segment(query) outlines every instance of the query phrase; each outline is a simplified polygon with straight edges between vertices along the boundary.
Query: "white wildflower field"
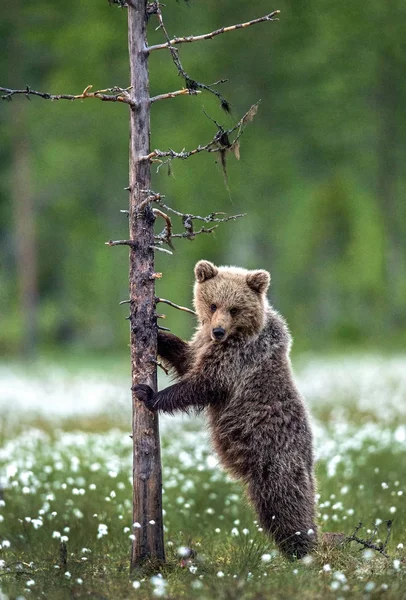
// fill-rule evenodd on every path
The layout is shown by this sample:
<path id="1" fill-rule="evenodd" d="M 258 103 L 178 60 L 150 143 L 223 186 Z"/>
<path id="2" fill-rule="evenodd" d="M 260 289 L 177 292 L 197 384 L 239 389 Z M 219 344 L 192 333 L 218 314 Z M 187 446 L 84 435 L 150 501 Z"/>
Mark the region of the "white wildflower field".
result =
<path id="1" fill-rule="evenodd" d="M 343 533 L 341 544 L 320 544 L 316 552 L 300 561 L 288 562 L 278 554 L 272 541 L 261 531 L 239 485 L 222 471 L 210 445 L 204 417 L 161 417 L 164 516 L 167 563 L 160 568 L 152 566 L 137 573 L 129 573 L 129 552 L 138 524 L 132 524 L 132 442 L 130 438 L 130 378 L 112 368 L 87 368 L 84 364 L 71 369 L 53 364 L 39 364 L 28 369 L 10 364 L 0 366 L 1 447 L 0 452 L 0 599 L 20 598 L 188 598 L 218 599 L 245 598 L 259 600 L 269 598 L 406 598 L 406 513 L 406 357 L 355 356 L 344 358 L 301 357 L 295 364 L 296 379 L 312 414 L 317 461 L 319 522 L 322 532 Z M 345 539 L 354 534 L 360 541 Z"/>

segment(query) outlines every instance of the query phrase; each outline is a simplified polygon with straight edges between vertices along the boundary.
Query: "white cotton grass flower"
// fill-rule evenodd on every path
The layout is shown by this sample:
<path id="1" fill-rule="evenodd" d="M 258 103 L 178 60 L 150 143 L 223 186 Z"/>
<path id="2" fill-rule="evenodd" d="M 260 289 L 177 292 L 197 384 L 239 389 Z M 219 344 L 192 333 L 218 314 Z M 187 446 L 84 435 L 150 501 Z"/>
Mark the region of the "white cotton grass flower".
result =
<path id="1" fill-rule="evenodd" d="M 135 589 L 139 589 L 141 586 L 141 582 L 136 580 L 132 582 L 132 587 Z"/>
<path id="2" fill-rule="evenodd" d="M 261 561 L 265 563 L 267 563 L 271 561 L 272 559 L 272 555 L 268 553 L 261 555 Z"/>
<path id="3" fill-rule="evenodd" d="M 217 577 L 219 578 L 223 578 L 224 576 L 224 572 L 222 571 L 218 571 L 217 573 Z"/>
<path id="4" fill-rule="evenodd" d="M 40 528 L 43 524 L 43 523 L 42 519 L 32 519 L 31 522 L 35 529 L 36 529 Z"/>
<path id="5" fill-rule="evenodd" d="M 331 571 L 331 567 L 329 563 L 323 565 L 323 571 L 326 572 L 326 573 Z"/>
<path id="6" fill-rule="evenodd" d="M 160 597 L 165 596 L 166 594 L 167 581 L 165 580 L 161 574 L 158 574 L 158 575 L 151 577 L 150 581 L 153 586 L 154 586 L 153 593 L 155 596 Z"/>
<path id="7" fill-rule="evenodd" d="M 65 578 L 67 579 L 71 579 L 71 573 L 68 571 L 67 570 L 64 574 Z"/>
<path id="8" fill-rule="evenodd" d="M 26 581 L 25 585 L 30 588 L 31 587 L 35 585 L 35 581 L 36 580 L 30 579 Z"/>
<path id="9" fill-rule="evenodd" d="M 104 536 L 108 535 L 108 527 L 106 524 L 100 523 L 98 526 L 98 531 L 97 538 L 100 539 Z"/>
<path id="10" fill-rule="evenodd" d="M 372 592 L 376 586 L 375 582 L 371 581 L 370 581 L 365 585 L 364 590 L 367 594 L 368 593 Z"/>
<path id="11" fill-rule="evenodd" d="M 1 543 L 1 547 L 4 549 L 10 548 L 11 544 L 9 540 L 3 540 Z"/>

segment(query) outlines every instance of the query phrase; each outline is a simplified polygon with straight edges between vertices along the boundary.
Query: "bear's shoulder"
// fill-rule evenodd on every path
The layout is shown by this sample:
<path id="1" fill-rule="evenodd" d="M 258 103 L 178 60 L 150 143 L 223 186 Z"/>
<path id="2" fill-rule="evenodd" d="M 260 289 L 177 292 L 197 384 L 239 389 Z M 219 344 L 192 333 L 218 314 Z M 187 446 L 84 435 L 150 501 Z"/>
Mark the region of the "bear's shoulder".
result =
<path id="1" fill-rule="evenodd" d="M 265 323 L 263 328 L 259 335 L 259 341 L 274 349 L 280 348 L 289 350 L 292 342 L 291 335 L 286 321 L 283 316 L 278 313 L 275 309 L 268 307 L 266 311 L 265 319 Z"/>

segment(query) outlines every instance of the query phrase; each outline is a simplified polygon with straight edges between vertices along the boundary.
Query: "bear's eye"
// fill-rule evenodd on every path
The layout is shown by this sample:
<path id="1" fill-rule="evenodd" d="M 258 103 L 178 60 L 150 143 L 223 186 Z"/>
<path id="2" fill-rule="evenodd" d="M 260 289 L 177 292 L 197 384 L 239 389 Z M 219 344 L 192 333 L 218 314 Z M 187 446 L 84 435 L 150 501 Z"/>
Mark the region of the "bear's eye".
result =
<path id="1" fill-rule="evenodd" d="M 234 308 L 236 307 L 232 308 L 231 307 L 230 312 L 229 310 L 231 316 L 235 316 L 237 315 L 239 311 L 238 308 Z"/>
<path id="2" fill-rule="evenodd" d="M 213 313 L 214 312 L 217 310 L 217 305 L 215 304 L 211 304 L 210 309 Z"/>

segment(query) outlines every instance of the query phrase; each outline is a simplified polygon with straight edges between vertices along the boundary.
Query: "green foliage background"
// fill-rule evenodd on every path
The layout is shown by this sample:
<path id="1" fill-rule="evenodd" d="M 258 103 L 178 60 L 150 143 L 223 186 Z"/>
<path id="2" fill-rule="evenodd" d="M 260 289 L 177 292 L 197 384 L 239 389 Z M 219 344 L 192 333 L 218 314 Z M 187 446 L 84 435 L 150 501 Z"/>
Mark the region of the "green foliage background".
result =
<path id="1" fill-rule="evenodd" d="M 401 0 L 341 3 L 316 0 L 304 3 L 283 0 L 251 3 L 240 0 L 177 2 L 169 0 L 163 10 L 170 35 L 199 34 L 281 9 L 280 22 L 260 25 L 179 48 L 184 67 L 192 78 L 208 83 L 227 77 L 221 91 L 232 104 L 232 115 L 223 114 L 214 95 L 203 94 L 156 103 L 152 108 L 152 148 L 190 149 L 211 139 L 215 131 L 202 109 L 229 128 L 258 98 L 262 100 L 259 113 L 242 138 L 240 162 L 228 157 L 228 189 L 215 155 L 207 154 L 172 164 L 172 177 L 164 167 L 153 178 L 153 189 L 166 195 L 166 202 L 181 211 L 204 215 L 212 211 L 247 212 L 245 219 L 221 225 L 214 235 L 176 243 L 175 256 L 157 255 L 157 270 L 164 273 L 157 287 L 159 295 L 190 306 L 194 263 L 202 257 L 221 263 L 270 269 L 272 277 L 271 301 L 287 318 L 299 347 L 309 350 L 345 343 L 372 344 L 401 343 L 405 338 L 406 313 L 405 244 L 406 229 L 405 178 L 406 88 L 404 38 L 405 5 Z M 0 230 L 1 247 L 0 298 L 1 307 L 0 352 L 8 357 L 24 345 L 24 321 L 20 306 L 16 265 L 17 240 L 13 190 L 17 132 L 29 151 L 29 186 L 34 198 L 38 250 L 39 342 L 42 348 L 71 344 L 76 348 L 104 350 L 125 349 L 129 337 L 124 308 L 117 303 L 127 296 L 128 257 L 125 248 L 107 248 L 105 240 L 126 238 L 127 222 L 119 211 L 127 206 L 128 113 L 126 106 L 93 100 L 70 103 L 18 98 L 0 104 Z M 109 5 L 107 1 L 58 3 L 44 0 L 33 3 L 5 0 L 0 23 L 0 85 L 12 88 L 30 87 L 54 93 L 79 93 L 90 83 L 95 89 L 128 85 L 126 11 Z M 167 51 L 150 55 L 151 96 L 183 87 Z M 170 312 L 168 326 L 183 336 L 191 335 L 191 316 Z M 150 43 L 164 42 L 153 18 L 150 24 Z"/>

